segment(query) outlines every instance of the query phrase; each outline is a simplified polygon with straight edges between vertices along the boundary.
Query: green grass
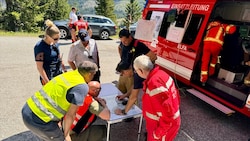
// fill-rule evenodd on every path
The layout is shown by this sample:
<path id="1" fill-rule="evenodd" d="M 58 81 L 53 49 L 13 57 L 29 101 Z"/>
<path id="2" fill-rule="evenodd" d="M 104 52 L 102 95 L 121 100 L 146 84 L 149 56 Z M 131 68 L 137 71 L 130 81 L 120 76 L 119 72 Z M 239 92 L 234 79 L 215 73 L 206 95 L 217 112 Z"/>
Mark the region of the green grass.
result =
<path id="1" fill-rule="evenodd" d="M 16 32 L 4 31 L 0 30 L 0 36 L 16 36 L 31 37 L 37 37 L 41 35 L 44 35 L 44 32 L 36 33 L 21 32 Z M 110 36 L 111 39 L 119 39 L 118 34 L 118 32 L 116 35 Z"/>
<path id="2" fill-rule="evenodd" d="M 38 33 L 34 33 L 22 32 L 17 32 L 3 31 L 1 29 L 0 34 L 0 36 L 21 36 L 32 37 L 36 37 L 40 35 L 41 35 L 45 34 L 42 32 Z"/>
<path id="3" fill-rule="evenodd" d="M 118 34 L 115 35 L 109 37 L 112 39 L 119 39 Z"/>

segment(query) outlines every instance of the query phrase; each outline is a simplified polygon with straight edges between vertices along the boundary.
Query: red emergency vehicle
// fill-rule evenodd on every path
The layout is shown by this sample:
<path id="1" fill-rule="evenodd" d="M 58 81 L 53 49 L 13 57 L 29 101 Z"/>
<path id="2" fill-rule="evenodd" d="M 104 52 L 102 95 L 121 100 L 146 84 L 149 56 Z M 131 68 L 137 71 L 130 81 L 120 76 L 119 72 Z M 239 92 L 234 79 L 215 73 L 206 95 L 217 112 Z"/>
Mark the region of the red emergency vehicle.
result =
<path id="1" fill-rule="evenodd" d="M 249 61 L 250 57 L 248 57 L 248 48 L 250 48 L 250 1 L 240 0 L 148 0 L 143 11 L 142 20 L 138 22 L 135 37 L 141 40 L 147 45 L 156 53 L 158 58 L 156 63 L 165 69 L 171 76 L 184 83 L 190 86 L 190 87 L 187 91 L 215 107 L 226 114 L 231 114 L 236 111 L 250 117 L 250 87 L 244 84 L 244 79 L 248 73 L 250 66 L 246 66 L 244 62 Z M 209 78 L 205 85 L 200 82 L 201 70 L 201 59 L 203 52 L 203 40 L 206 35 L 208 24 L 210 22 L 217 16 L 221 16 L 225 24 L 236 26 L 236 31 L 232 34 L 224 36 L 224 43 L 218 59 L 216 66 L 215 74 Z M 145 21 L 154 21 L 154 31 L 152 41 L 145 39 L 147 34 L 140 34 L 139 31 L 144 32 L 150 29 L 150 25 Z M 147 28 L 141 27 L 147 25 Z"/>

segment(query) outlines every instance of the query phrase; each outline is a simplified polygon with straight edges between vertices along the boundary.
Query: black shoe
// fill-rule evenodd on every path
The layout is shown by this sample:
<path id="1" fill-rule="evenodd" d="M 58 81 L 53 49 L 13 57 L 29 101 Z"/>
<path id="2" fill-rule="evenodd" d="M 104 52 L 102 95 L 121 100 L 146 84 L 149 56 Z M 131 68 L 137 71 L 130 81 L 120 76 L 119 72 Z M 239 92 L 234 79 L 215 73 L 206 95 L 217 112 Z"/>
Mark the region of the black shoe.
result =
<path id="1" fill-rule="evenodd" d="M 144 133 L 145 141 L 147 141 L 147 132 Z"/>
<path id="2" fill-rule="evenodd" d="M 205 87 L 206 86 L 206 82 L 202 82 L 202 86 Z"/>

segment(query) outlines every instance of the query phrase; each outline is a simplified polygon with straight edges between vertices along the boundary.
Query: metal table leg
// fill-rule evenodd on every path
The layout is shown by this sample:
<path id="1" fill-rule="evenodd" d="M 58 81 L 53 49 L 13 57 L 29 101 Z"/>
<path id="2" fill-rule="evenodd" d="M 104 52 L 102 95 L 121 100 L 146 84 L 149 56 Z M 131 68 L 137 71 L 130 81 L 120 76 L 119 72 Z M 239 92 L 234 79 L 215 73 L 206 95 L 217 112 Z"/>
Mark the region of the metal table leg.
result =
<path id="1" fill-rule="evenodd" d="M 143 116 L 141 114 L 140 119 L 138 133 L 138 137 L 137 141 L 141 140 L 140 139 L 140 135 L 142 126 L 142 122 Z"/>
<path id="2" fill-rule="evenodd" d="M 110 123 L 108 121 L 107 130 L 107 137 L 106 141 L 109 141 L 110 129 Z"/>

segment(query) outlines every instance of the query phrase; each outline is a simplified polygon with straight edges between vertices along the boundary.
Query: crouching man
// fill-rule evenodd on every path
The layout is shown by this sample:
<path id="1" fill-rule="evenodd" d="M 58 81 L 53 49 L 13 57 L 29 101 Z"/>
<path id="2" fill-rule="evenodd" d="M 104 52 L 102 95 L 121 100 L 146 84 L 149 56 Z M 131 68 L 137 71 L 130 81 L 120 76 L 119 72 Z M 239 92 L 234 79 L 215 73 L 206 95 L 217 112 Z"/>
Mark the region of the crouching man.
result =
<path id="1" fill-rule="evenodd" d="M 98 98 L 99 93 L 101 89 L 101 84 L 97 81 L 91 81 L 88 83 L 89 89 L 89 91 L 86 97 L 82 106 L 80 106 L 78 110 L 74 121 L 72 126 L 71 127 L 70 136 L 72 141 L 100 141 L 106 138 L 107 128 L 106 130 L 106 125 L 92 125 L 92 123 L 96 120 L 97 116 L 104 120 L 109 120 L 110 118 L 110 111 L 108 108 L 104 99 Z"/>

